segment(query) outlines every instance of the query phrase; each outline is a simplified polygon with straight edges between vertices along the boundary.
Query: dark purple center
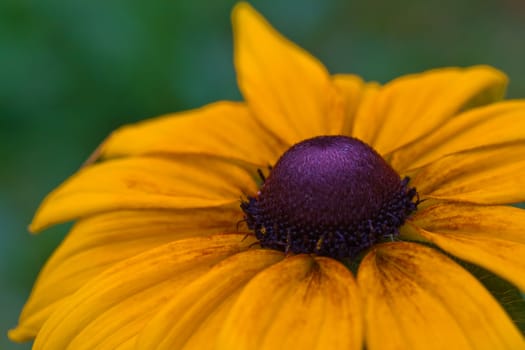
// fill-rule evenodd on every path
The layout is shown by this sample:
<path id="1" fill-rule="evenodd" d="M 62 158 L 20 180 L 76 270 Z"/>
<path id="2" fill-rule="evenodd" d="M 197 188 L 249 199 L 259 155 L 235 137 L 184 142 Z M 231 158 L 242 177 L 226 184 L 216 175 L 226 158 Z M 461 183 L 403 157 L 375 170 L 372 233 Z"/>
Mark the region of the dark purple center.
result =
<path id="1" fill-rule="evenodd" d="M 392 239 L 399 235 L 398 229 L 416 208 L 418 202 L 414 200 L 416 190 L 407 188 L 408 178 L 401 180 L 398 174 L 368 145 L 356 139 L 343 136 L 320 136 L 296 144 L 283 154 L 263 184 L 258 194 L 241 204 L 249 228 L 254 231 L 262 246 L 294 253 L 313 253 L 339 258 L 352 258 L 375 243 L 387 239 Z"/>

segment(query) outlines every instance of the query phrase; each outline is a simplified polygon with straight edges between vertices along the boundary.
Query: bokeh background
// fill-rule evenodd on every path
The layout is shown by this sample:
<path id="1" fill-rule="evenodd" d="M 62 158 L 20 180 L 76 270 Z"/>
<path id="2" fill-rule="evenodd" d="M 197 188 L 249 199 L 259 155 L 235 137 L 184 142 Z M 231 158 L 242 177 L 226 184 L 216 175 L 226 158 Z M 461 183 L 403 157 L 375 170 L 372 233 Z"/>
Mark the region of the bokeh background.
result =
<path id="1" fill-rule="evenodd" d="M 31 344 L 19 345 L 8 343 L 5 331 L 16 324 L 18 314 L 43 263 L 68 230 L 68 224 L 53 228 L 40 235 L 32 236 L 25 230 L 37 206 L 46 193 L 75 171 L 110 131 L 121 125 L 169 112 L 192 108 L 221 99 L 239 99 L 232 60 L 232 39 L 230 15 L 234 0 L 85 1 L 69 0 L 1 0 L 0 5 L 0 349 L 27 349 Z M 448 0 L 435 1 L 397 0 L 344 1 L 340 0 L 251 1 L 280 31 L 321 59 L 333 73 L 353 72 L 371 80 L 385 82 L 400 75 L 442 66 L 465 66 L 482 63 L 492 65 L 508 73 L 511 79 L 508 97 L 525 99 L 525 2 L 521 0 Z"/>

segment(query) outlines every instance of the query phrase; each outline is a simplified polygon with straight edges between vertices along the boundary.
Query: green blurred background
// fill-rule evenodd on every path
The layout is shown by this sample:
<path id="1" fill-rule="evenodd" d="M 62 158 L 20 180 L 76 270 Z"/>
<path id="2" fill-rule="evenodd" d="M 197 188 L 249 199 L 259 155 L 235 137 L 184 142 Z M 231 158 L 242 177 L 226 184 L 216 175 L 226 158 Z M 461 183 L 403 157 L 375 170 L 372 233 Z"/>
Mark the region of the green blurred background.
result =
<path id="1" fill-rule="evenodd" d="M 226 0 L 166 1 L 129 1 L 1 0 L 0 5 L 0 313 L 0 349 L 25 349 L 30 346 L 10 344 L 5 335 L 8 328 L 15 326 L 19 312 L 41 266 L 68 229 L 67 225 L 51 229 L 41 235 L 31 236 L 25 230 L 37 206 L 44 195 L 75 171 L 110 131 L 121 125 L 161 114 L 196 107 L 219 99 L 240 99 L 232 63 L 232 41 L 230 11 L 235 1 Z M 525 2 L 521 0 L 482 0 L 444 1 L 388 0 L 355 1 L 332 0 L 283 0 L 252 2 L 280 31 L 321 59 L 332 72 L 355 72 L 370 80 L 387 81 L 397 76 L 441 66 L 457 65 L 490 64 L 508 73 L 511 79 L 508 97 L 525 97 Z"/>

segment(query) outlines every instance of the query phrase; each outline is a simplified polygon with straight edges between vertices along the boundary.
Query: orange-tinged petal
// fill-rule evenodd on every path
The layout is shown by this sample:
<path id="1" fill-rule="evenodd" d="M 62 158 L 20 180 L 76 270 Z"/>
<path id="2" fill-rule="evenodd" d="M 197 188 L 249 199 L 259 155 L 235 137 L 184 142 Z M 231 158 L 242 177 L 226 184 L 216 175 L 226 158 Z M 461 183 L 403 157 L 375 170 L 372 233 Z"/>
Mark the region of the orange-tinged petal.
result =
<path id="1" fill-rule="evenodd" d="M 434 243 L 446 251 L 462 259 L 476 264 L 501 276 L 517 285 L 521 290 L 525 290 L 525 262 L 523 258 L 525 254 L 525 210 L 506 206 L 481 206 L 457 203 L 441 203 L 429 207 L 417 212 L 415 216 L 411 218 L 407 229 L 411 239 L 421 239 Z"/>
<path id="2" fill-rule="evenodd" d="M 216 263 L 231 255 L 247 249 L 254 241 L 240 234 L 214 236 L 203 238 L 193 238 L 169 243 L 119 263 L 93 279 L 66 300 L 50 317 L 39 332 L 34 345 L 34 349 L 62 349 L 66 348 L 85 349 L 112 349 L 136 336 L 150 318 L 154 316 L 180 289 L 206 272 Z"/>
<path id="3" fill-rule="evenodd" d="M 453 261 L 435 250 L 415 243 L 395 242 L 375 246 L 362 262 L 358 274 L 358 284 L 365 303 L 366 341 L 368 350 L 409 349 L 488 349 L 524 349 L 525 342 L 521 335 L 499 304 L 477 280 Z"/>
<path id="4" fill-rule="evenodd" d="M 17 331 L 20 336 L 20 340 L 34 337 L 45 321 L 64 299 L 76 291 L 91 279 L 116 263 L 140 253 L 169 242 L 195 236 L 201 236 L 225 232 L 232 232 L 238 229 L 246 229 L 244 225 L 237 225 L 244 216 L 237 205 L 226 207 L 184 210 L 150 210 L 116 211 L 88 217 L 77 222 L 66 238 L 45 265 L 21 314 Z"/>
<path id="5" fill-rule="evenodd" d="M 523 258 L 525 255 L 525 244 L 496 238 L 484 237 L 483 236 L 477 237 L 471 234 L 464 234 L 460 232 L 452 233 L 431 232 L 421 229 L 417 230 L 423 238 L 435 244 L 451 254 L 489 270 L 515 284 L 521 291 L 525 291 L 525 262 Z"/>
<path id="6" fill-rule="evenodd" d="M 525 172 L 525 140 L 523 141 L 482 147 L 463 152 L 459 152 L 442 158 L 409 174 L 413 178 L 412 183 L 423 198 L 427 197 L 439 199 L 484 204 L 501 204 L 519 202 L 525 200 L 525 177 L 520 175 Z"/>
<path id="7" fill-rule="evenodd" d="M 372 94 L 371 91 L 374 92 L 379 91 L 380 85 L 374 82 L 366 83 L 358 76 L 350 74 L 338 74 L 333 76 L 333 82 L 340 90 L 346 101 L 346 114 L 341 134 L 350 136 L 352 134 L 352 130 L 354 123 L 355 114 L 363 100 L 369 99 Z"/>
<path id="8" fill-rule="evenodd" d="M 477 147 L 494 144 L 510 142 L 525 139 L 525 101 L 506 101 L 468 111 L 457 116 L 435 131 L 418 139 L 386 157 L 390 159 L 390 163 L 398 172 L 403 172 L 410 168 L 415 168 L 436 160 L 445 155 Z"/>
<path id="9" fill-rule="evenodd" d="M 115 350 L 136 350 L 135 344 L 136 342 L 136 337 L 133 337 L 129 339 L 120 344 L 113 349 Z"/>
<path id="10" fill-rule="evenodd" d="M 305 255 L 289 257 L 259 273 L 246 285 L 237 299 L 223 325 L 217 348 L 230 350 L 243 349 L 362 349 L 362 325 L 358 290 L 353 277 L 347 268 L 333 259 L 320 257 L 315 258 Z"/>
<path id="11" fill-rule="evenodd" d="M 448 203 L 444 202 L 433 205 L 419 211 L 411 218 L 405 231 L 409 232 L 411 239 L 421 239 L 432 242 L 453 255 L 483 267 L 505 278 L 515 284 L 521 289 L 525 291 L 525 262 L 523 258 L 525 254 L 525 210 L 507 206 L 484 206 L 461 203 Z"/>
<path id="12" fill-rule="evenodd" d="M 270 24 L 247 3 L 240 3 L 233 11 L 234 45 L 234 55 L 239 87 L 245 99 L 256 116 L 259 123 L 276 137 L 291 145 L 299 141 L 319 135 L 340 134 L 342 129 L 346 110 L 343 97 L 339 93 L 325 67 L 316 59 L 279 34 Z"/>
<path id="13" fill-rule="evenodd" d="M 37 212 L 30 227 L 31 231 L 37 231 L 54 224 L 107 211 L 129 209 L 176 209 L 214 207 L 238 202 L 243 194 L 255 194 L 257 187 L 254 180 L 248 172 L 232 164 L 218 159 L 202 156 L 180 157 L 174 158 L 136 157 L 113 160 L 85 167 L 48 195 Z"/>
<path id="14" fill-rule="evenodd" d="M 210 271 L 194 282 L 177 292 L 169 303 L 150 321 L 139 337 L 136 347 L 146 349 L 183 349 L 190 338 L 195 337 L 197 332 L 205 323 L 210 315 L 230 296 L 242 287 L 257 273 L 282 259 L 283 253 L 271 250 L 256 249 L 234 255 L 218 264 Z M 217 339 L 217 326 L 222 324 L 225 320 L 215 319 L 215 327 L 206 322 L 207 332 L 199 332 L 200 342 L 204 342 L 205 347 L 198 347 L 196 343 L 199 339 L 194 339 L 193 347 L 200 349 L 213 346 Z"/>
<path id="15" fill-rule="evenodd" d="M 443 202 L 438 203 L 417 211 L 408 221 L 414 226 L 431 232 L 450 233 L 459 233 L 472 235 L 472 237 L 480 237 L 502 239 L 525 244 L 525 210 L 508 206 L 488 206 L 476 205 L 465 203 Z"/>
<path id="16" fill-rule="evenodd" d="M 125 126 L 113 132 L 107 140 L 102 144 L 101 153 L 103 157 L 108 157 L 153 154 L 194 154 L 216 156 L 231 159 L 235 159 L 261 167 L 266 167 L 274 162 L 284 150 L 275 138 L 269 136 L 258 124 L 245 104 L 236 102 L 219 102 L 197 109 L 163 116 L 132 125 Z"/>
<path id="17" fill-rule="evenodd" d="M 233 292 L 225 298 L 219 306 L 212 311 L 198 328 L 191 336 L 185 344 L 183 348 L 185 350 L 198 350 L 205 349 L 210 347 L 210 339 L 217 340 L 217 336 L 222 330 L 224 322 L 242 290 L 242 288 Z M 213 346 L 218 349 L 220 348 L 216 342 L 214 342 Z"/>
<path id="18" fill-rule="evenodd" d="M 477 66 L 465 69 L 451 68 L 433 70 L 419 74 L 408 75 L 394 80 L 384 86 L 370 103 L 363 104 L 356 114 L 353 136 L 358 138 L 370 144 L 381 154 L 386 154 L 442 126 L 442 124 L 458 113 L 468 108 L 493 102 L 502 98 L 507 84 L 507 78 L 503 73 L 487 66 Z"/>

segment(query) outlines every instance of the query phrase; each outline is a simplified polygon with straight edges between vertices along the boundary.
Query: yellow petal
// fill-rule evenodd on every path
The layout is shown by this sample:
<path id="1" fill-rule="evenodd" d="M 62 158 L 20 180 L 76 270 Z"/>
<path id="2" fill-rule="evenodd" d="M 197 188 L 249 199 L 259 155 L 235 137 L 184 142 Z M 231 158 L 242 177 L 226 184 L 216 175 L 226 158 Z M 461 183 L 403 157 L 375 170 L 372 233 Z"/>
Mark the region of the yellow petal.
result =
<path id="1" fill-rule="evenodd" d="M 30 227 L 31 231 L 38 231 L 51 225 L 86 216 L 113 210 L 132 209 L 172 209 L 214 207 L 238 202 L 243 194 L 255 194 L 257 187 L 251 175 L 233 164 L 204 156 L 182 157 L 175 158 L 137 157 L 113 160 L 85 167 L 48 195 L 37 212 Z"/>
<path id="2" fill-rule="evenodd" d="M 410 220 L 408 227 L 411 239 L 421 239 L 432 242 L 448 252 L 462 259 L 476 264 L 501 276 L 515 284 L 521 289 L 525 291 L 525 262 L 523 258 L 525 254 L 525 210 L 506 206 L 484 206 L 456 203 L 440 203 L 418 211 Z"/>
<path id="3" fill-rule="evenodd" d="M 482 206 L 454 203 L 442 203 L 423 209 L 411 218 L 407 229 L 410 233 L 410 238 L 432 242 L 446 251 L 462 259 L 483 267 L 501 276 L 518 286 L 521 290 L 525 290 L 525 231 L 525 210 L 509 207 L 499 206 Z"/>
<path id="4" fill-rule="evenodd" d="M 110 136 L 102 145 L 101 152 L 102 156 L 108 157 L 153 154 L 194 154 L 216 156 L 231 159 L 235 159 L 262 167 L 266 167 L 275 161 L 285 149 L 275 138 L 271 137 L 259 126 L 249 110 L 244 103 L 228 102 L 219 102 L 197 109 L 163 116 L 132 125 L 125 126 L 113 132 Z"/>
<path id="5" fill-rule="evenodd" d="M 341 134 L 350 136 L 352 134 L 352 130 L 354 123 L 355 114 L 360 105 L 364 101 L 369 100 L 372 94 L 371 91 L 376 92 L 380 89 L 379 84 L 373 82 L 369 83 L 365 83 L 359 76 L 348 74 L 338 74 L 333 76 L 333 82 L 340 90 L 346 101 L 346 114 Z"/>
<path id="6" fill-rule="evenodd" d="M 242 349 L 362 349 L 362 327 L 359 297 L 353 276 L 346 267 L 332 259 L 319 257 L 315 258 L 304 255 L 292 256 L 266 269 L 254 277 L 241 292 L 223 325 L 218 348 L 231 350 Z"/>
<path id="7" fill-rule="evenodd" d="M 413 179 L 412 183 L 423 197 L 483 204 L 501 204 L 519 202 L 525 200 L 525 177 L 521 175 L 525 172 L 525 141 L 482 147 L 446 156 L 410 174 Z"/>
<path id="8" fill-rule="evenodd" d="M 191 284 L 178 291 L 169 302 L 148 324 L 141 334 L 137 343 L 137 348 L 148 349 L 182 349 L 190 338 L 194 337 L 198 329 L 202 327 L 212 313 L 231 295 L 246 284 L 255 274 L 282 259 L 284 254 L 271 250 L 256 249 L 234 255 L 218 264 L 209 272 Z M 203 346 L 197 349 L 208 348 L 217 341 L 217 327 L 211 327 L 207 323 L 207 332 L 199 332 L 199 339 Z M 215 319 L 215 326 L 221 325 L 225 320 Z"/>
<path id="9" fill-rule="evenodd" d="M 525 291 L 525 262 L 523 258 L 525 255 L 525 244 L 494 238 L 482 237 L 477 237 L 469 234 L 455 233 L 435 233 L 423 230 L 419 230 L 421 236 L 434 243 L 446 251 L 462 259 L 483 267 L 489 270 L 515 284 L 521 291 Z"/>
<path id="10" fill-rule="evenodd" d="M 231 309 L 242 291 L 242 287 L 234 291 L 224 299 L 220 305 L 210 312 L 210 313 L 198 328 L 191 336 L 184 345 L 183 350 L 198 350 L 205 349 L 210 347 L 210 339 L 217 340 L 217 336 L 222 330 L 224 321 L 228 315 Z M 216 342 L 212 344 L 216 348 L 220 348 Z"/>
<path id="11" fill-rule="evenodd" d="M 253 239 L 243 239 L 244 235 L 232 234 L 212 236 L 205 238 L 193 238 L 166 244 L 124 261 L 112 267 L 90 281 L 65 301 L 48 319 L 38 334 L 34 344 L 34 349 L 63 349 L 67 348 L 82 349 L 112 349 L 136 336 L 144 326 L 180 289 L 206 272 L 216 263 L 231 255 L 246 249 L 253 243 Z"/>
<path id="12" fill-rule="evenodd" d="M 143 252 L 175 240 L 196 236 L 201 236 L 224 232 L 233 232 L 238 229 L 246 230 L 245 225 L 237 225 L 243 216 L 237 203 L 235 206 L 186 210 L 151 210 L 117 211 L 106 213 L 83 219 L 76 223 L 66 238 L 44 266 L 20 317 L 19 324 L 15 333 L 18 340 L 27 340 L 36 336 L 43 323 L 65 298 L 74 293 L 91 279 L 116 263 Z"/>
<path id="13" fill-rule="evenodd" d="M 368 350 L 409 349 L 488 349 L 524 349 L 525 342 L 520 333 L 501 307 L 476 279 L 447 257 L 433 249 L 418 244 L 397 242 L 378 245 L 365 257 L 360 266 L 358 274 L 358 284 L 365 302 L 366 341 Z"/>
<path id="14" fill-rule="evenodd" d="M 344 102 L 326 69 L 319 61 L 282 36 L 259 14 L 248 3 L 240 3 L 233 11 L 234 45 L 234 56 L 239 88 L 261 125 L 275 136 L 290 145 L 307 138 L 319 135 L 340 134 L 344 120 L 345 110 Z"/>
<path id="15" fill-rule="evenodd" d="M 355 118 L 353 135 L 371 145 L 381 154 L 386 154 L 422 136 L 439 127 L 445 122 L 461 111 L 476 106 L 490 103 L 502 98 L 508 80 L 501 72 L 486 66 L 478 66 L 465 69 L 454 68 L 438 69 L 418 74 L 410 75 L 399 78 L 385 85 L 373 100 L 359 108 Z"/>
<path id="16" fill-rule="evenodd" d="M 421 166 L 436 160 L 442 156 L 460 151 L 482 146 L 525 139 L 525 101 L 506 101 L 484 107 L 477 108 L 463 113 L 452 119 L 435 131 L 418 139 L 387 156 L 390 160 L 390 164 L 399 172 L 403 172 L 407 169 Z"/>
<path id="17" fill-rule="evenodd" d="M 465 203 L 456 203 L 445 202 L 438 203 L 417 211 L 409 220 L 412 225 L 425 230 L 433 232 L 446 233 L 459 233 L 471 235 L 473 237 L 480 237 L 502 239 L 525 244 L 525 210 L 508 206 L 484 206 Z"/>

